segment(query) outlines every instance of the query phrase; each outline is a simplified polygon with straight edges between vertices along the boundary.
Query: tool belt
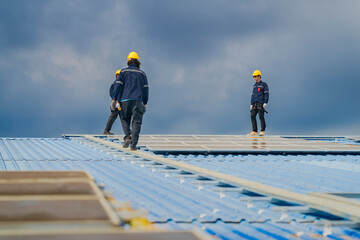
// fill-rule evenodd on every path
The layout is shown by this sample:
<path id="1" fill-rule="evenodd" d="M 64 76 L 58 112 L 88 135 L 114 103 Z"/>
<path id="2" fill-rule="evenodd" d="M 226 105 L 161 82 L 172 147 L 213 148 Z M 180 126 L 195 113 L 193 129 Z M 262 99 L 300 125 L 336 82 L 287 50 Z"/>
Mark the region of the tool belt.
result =
<path id="1" fill-rule="evenodd" d="M 263 103 L 261 103 L 255 102 L 253 105 L 252 109 L 251 110 L 251 111 L 255 109 L 257 109 L 259 111 L 265 111 L 263 112 L 268 113 L 263 107 Z"/>

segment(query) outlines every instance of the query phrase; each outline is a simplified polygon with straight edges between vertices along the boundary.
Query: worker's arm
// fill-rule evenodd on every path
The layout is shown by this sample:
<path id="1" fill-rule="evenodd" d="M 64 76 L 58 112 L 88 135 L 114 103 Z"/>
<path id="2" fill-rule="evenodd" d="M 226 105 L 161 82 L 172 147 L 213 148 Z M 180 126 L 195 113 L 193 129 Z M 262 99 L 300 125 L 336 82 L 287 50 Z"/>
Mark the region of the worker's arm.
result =
<path id="1" fill-rule="evenodd" d="M 123 91 L 123 85 L 124 87 L 123 78 L 120 76 L 123 76 L 122 71 L 114 83 L 113 96 L 113 100 L 120 102 Z"/>
<path id="2" fill-rule="evenodd" d="M 113 96 L 114 84 L 116 80 L 111 84 L 109 91 L 109 94 L 111 98 L 112 100 L 113 98 Z"/>
<path id="3" fill-rule="evenodd" d="M 109 92 L 109 94 L 112 100 L 110 106 L 111 111 L 115 111 L 115 105 L 116 103 L 114 99 L 113 98 L 114 82 L 113 82 L 110 87 Z"/>
<path id="4" fill-rule="evenodd" d="M 265 82 L 264 85 L 264 103 L 267 104 L 269 99 L 269 89 L 267 84 Z"/>
<path id="5" fill-rule="evenodd" d="M 256 87 L 253 86 L 251 98 L 251 105 L 254 105 L 255 100 L 254 93 L 254 88 Z"/>
<path id="6" fill-rule="evenodd" d="M 144 90 L 143 95 L 144 93 L 143 98 L 143 104 L 146 105 L 148 101 L 149 91 L 149 87 L 146 75 L 144 73 L 144 81 L 143 92 Z"/>

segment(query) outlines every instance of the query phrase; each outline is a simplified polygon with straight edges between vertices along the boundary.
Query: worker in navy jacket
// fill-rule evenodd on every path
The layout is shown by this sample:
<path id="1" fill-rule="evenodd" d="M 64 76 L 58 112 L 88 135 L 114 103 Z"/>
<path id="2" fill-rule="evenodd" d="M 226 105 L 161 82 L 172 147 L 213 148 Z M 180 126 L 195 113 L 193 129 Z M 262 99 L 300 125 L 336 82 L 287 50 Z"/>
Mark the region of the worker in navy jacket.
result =
<path id="1" fill-rule="evenodd" d="M 255 81 L 251 98 L 251 107 L 250 105 L 251 116 L 252 128 L 253 128 L 252 132 L 247 135 L 257 135 L 258 130 L 257 125 L 256 116 L 259 112 L 259 116 L 261 125 L 261 130 L 259 134 L 259 136 L 264 136 L 265 132 L 266 124 L 264 116 L 264 112 L 266 112 L 266 108 L 269 98 L 269 89 L 267 84 L 261 80 L 261 73 L 259 70 L 255 70 L 253 74 L 253 77 Z"/>
<path id="2" fill-rule="evenodd" d="M 115 82 L 113 95 L 119 109 L 121 109 L 120 113 L 123 130 L 125 134 L 123 146 L 126 149 L 131 143 L 131 150 L 136 150 L 142 123 L 142 119 L 145 112 L 148 99 L 149 89 L 146 75 L 140 68 L 139 55 L 135 52 L 131 52 L 128 56 L 128 68 L 122 69 L 120 74 Z"/>
<path id="3" fill-rule="evenodd" d="M 114 135 L 110 131 L 112 127 L 112 126 L 116 119 L 119 114 L 119 118 L 120 117 L 120 113 L 118 109 L 115 107 L 116 103 L 114 99 L 113 93 L 114 87 L 115 82 L 119 75 L 121 71 L 122 70 L 117 70 L 115 73 L 115 80 L 111 85 L 109 91 L 110 96 L 112 100 L 110 107 L 111 113 L 109 117 L 103 134 L 106 135 Z"/>

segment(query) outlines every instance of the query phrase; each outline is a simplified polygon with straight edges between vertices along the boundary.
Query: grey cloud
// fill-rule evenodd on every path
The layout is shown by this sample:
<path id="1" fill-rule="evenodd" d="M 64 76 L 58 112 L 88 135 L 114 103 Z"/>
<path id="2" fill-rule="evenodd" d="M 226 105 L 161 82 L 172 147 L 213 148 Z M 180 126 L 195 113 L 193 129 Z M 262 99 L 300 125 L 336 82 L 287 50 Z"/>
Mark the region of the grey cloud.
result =
<path id="1" fill-rule="evenodd" d="M 147 73 L 150 84 L 150 100 L 144 122 L 143 133 L 186 133 L 243 134 L 250 130 L 249 109 L 250 95 L 253 82 L 251 75 L 253 70 L 260 69 L 270 87 L 269 115 L 267 115 L 269 133 L 282 134 L 290 133 L 303 134 L 331 131 L 335 133 L 336 126 L 355 125 L 360 121 L 360 112 L 356 110 L 358 82 L 352 74 L 360 63 L 359 34 L 357 29 L 359 4 L 355 1 L 342 2 L 334 1 L 303 1 L 299 2 L 277 1 L 126 1 L 65 1 L 7 1 L 1 10 L 0 25 L 0 48 L 4 54 L 0 58 L 0 94 L 1 136 L 58 136 L 64 132 L 101 133 L 108 116 L 108 88 L 113 79 L 114 71 L 125 66 L 127 53 L 134 50 L 139 51 L 143 70 Z M 338 131 L 351 131 L 343 127 Z M 347 113 L 351 113 L 351 117 L 343 117 Z M 23 9 L 17 9 L 19 2 Z M 120 131 L 118 121 L 116 129 Z"/>
<path id="2" fill-rule="evenodd" d="M 1 18 L 0 25 L 0 48 L 3 52 L 7 50 L 13 50 L 17 48 L 25 48 L 32 47 L 38 43 L 40 37 L 37 31 L 37 26 L 42 23 L 41 12 L 41 6 L 47 1 L 34 1 L 19 0 L 15 1 L 1 1 L 0 14 Z"/>
<path id="3" fill-rule="evenodd" d="M 256 2 L 222 1 L 209 1 L 205 2 L 188 0 L 179 2 L 158 0 L 158 1 L 141 2 L 135 1 L 131 2 L 131 8 L 136 14 L 135 21 L 138 25 L 140 30 L 139 34 L 144 35 L 146 40 L 163 50 L 159 53 L 164 57 L 174 58 L 174 61 L 181 60 L 205 59 L 213 53 L 218 54 L 218 49 L 222 47 L 223 41 L 230 37 L 240 39 L 244 38 L 251 39 L 251 36 L 256 36 L 260 32 L 274 30 L 284 20 L 280 15 L 273 11 L 278 4 L 274 4 L 264 1 Z"/>

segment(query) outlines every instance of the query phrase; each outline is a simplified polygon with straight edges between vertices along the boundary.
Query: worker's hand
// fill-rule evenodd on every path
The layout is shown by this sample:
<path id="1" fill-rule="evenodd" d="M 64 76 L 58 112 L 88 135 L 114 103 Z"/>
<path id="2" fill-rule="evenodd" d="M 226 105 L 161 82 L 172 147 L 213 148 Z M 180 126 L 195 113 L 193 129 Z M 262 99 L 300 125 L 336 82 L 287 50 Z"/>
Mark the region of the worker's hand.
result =
<path id="1" fill-rule="evenodd" d="M 115 107 L 120 111 L 121 110 L 120 103 L 116 101 L 116 103 Z"/>
<path id="2" fill-rule="evenodd" d="M 265 102 L 263 105 L 264 110 L 265 108 L 266 110 L 267 105 Z"/>
<path id="3" fill-rule="evenodd" d="M 250 112 L 253 108 L 253 105 L 250 105 Z"/>
<path id="4" fill-rule="evenodd" d="M 114 99 L 113 101 L 112 99 L 110 107 L 111 111 L 115 111 L 116 109 L 116 105 L 115 107 L 116 103 Z"/>

